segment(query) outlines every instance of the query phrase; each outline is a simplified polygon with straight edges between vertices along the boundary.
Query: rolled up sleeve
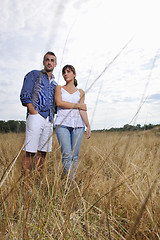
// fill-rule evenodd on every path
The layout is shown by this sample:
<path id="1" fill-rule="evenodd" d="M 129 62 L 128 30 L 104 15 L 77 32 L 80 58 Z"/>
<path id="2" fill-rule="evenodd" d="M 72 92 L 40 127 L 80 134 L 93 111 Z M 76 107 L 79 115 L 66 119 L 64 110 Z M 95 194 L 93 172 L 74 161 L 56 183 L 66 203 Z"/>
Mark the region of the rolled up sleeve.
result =
<path id="1" fill-rule="evenodd" d="M 34 86 L 35 80 L 35 76 L 34 71 L 32 71 L 28 73 L 24 78 L 24 80 L 22 88 L 20 95 L 20 99 L 23 106 L 26 106 L 26 104 L 31 103 L 32 103 L 32 94 Z"/>

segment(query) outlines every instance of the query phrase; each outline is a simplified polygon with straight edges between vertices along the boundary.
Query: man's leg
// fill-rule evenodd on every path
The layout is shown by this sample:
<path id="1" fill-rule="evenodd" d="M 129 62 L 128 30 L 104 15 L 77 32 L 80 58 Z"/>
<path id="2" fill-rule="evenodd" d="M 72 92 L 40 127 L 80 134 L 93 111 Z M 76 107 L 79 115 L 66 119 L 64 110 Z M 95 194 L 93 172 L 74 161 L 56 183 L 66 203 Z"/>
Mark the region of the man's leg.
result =
<path id="1" fill-rule="evenodd" d="M 27 152 L 26 153 L 23 159 L 22 164 L 23 171 L 27 173 L 24 175 L 27 175 L 31 173 L 33 167 L 41 170 L 42 169 L 45 162 L 46 152 L 44 152 L 38 151 L 37 153 L 33 153 Z"/>
<path id="2" fill-rule="evenodd" d="M 32 193 L 31 186 L 32 186 L 31 182 L 31 178 L 30 178 L 32 170 L 32 161 L 35 155 L 35 153 L 25 152 L 25 154 L 22 160 L 22 173 L 24 177 L 24 188 L 27 192 L 27 193 L 31 194 Z"/>
<path id="3" fill-rule="evenodd" d="M 32 160 L 34 157 L 35 153 L 26 152 L 22 160 L 22 166 L 23 172 L 25 175 L 25 176 L 30 174 L 32 169 Z"/>
<path id="4" fill-rule="evenodd" d="M 52 150 L 52 143 L 53 127 L 53 123 L 49 121 L 49 117 L 46 119 L 45 120 L 42 116 L 41 118 L 43 118 L 43 125 L 41 134 L 39 140 L 38 148 L 38 152 L 40 152 L 40 155 L 43 157 L 44 156 L 46 152 L 51 152 Z"/>
<path id="5" fill-rule="evenodd" d="M 42 116 L 43 124 L 41 134 L 39 139 L 37 155 L 35 161 L 35 166 L 41 171 L 43 169 L 45 162 L 46 153 L 52 151 L 52 143 L 53 127 L 53 123 L 49 121 L 49 117 L 46 119 L 45 120 Z"/>
<path id="6" fill-rule="evenodd" d="M 37 154 L 38 144 L 39 146 L 39 140 L 42 133 L 43 119 L 39 114 L 31 115 L 30 113 L 28 117 L 27 116 L 26 127 L 26 136 L 24 146 L 24 150 L 26 151 L 26 155 L 23 159 L 22 162 L 22 166 L 24 170 L 30 173 L 32 169 L 33 164 Z"/>
<path id="7" fill-rule="evenodd" d="M 34 160 L 34 163 L 37 170 L 40 171 L 43 169 L 45 162 L 46 152 L 40 151 L 38 151 Z"/>

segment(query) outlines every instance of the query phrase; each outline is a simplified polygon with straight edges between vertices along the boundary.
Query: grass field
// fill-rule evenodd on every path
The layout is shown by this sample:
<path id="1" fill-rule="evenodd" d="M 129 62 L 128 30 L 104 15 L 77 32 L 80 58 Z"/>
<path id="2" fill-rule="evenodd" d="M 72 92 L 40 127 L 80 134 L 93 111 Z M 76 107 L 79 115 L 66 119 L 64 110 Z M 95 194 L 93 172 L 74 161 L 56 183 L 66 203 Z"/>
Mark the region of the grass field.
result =
<path id="1" fill-rule="evenodd" d="M 59 239 L 94 239 L 98 240 L 105 239 L 113 240 L 126 239 L 160 239 L 160 133 L 158 128 L 151 131 L 137 132 L 124 132 L 120 133 L 112 132 L 93 132 L 90 140 L 83 139 L 80 153 L 79 166 L 77 171 L 76 182 L 73 184 L 69 184 L 66 178 L 62 178 L 62 168 L 60 151 L 55 134 L 53 136 L 53 152 L 47 155 L 47 163 L 45 166 L 44 173 L 39 174 L 35 169 L 30 179 L 30 191 L 26 191 L 24 184 L 25 180 L 21 173 L 21 162 L 24 152 L 19 152 L 23 144 L 24 138 L 24 134 L 0 134 L 0 214 L 1 218 L 0 225 L 0 239 L 5 239 L 9 240 L 14 239 L 35 239 Z M 15 157 L 20 153 L 19 158 Z"/>

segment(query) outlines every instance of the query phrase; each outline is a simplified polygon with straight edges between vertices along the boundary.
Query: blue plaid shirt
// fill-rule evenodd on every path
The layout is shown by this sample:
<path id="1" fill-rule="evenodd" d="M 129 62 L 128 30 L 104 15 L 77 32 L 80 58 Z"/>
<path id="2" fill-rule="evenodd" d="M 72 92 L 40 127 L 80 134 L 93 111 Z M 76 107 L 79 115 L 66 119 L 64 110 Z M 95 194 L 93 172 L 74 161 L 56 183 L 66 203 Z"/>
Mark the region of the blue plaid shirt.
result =
<path id="1" fill-rule="evenodd" d="M 40 70 L 34 70 L 30 72 L 25 76 L 22 88 L 20 95 L 20 99 L 22 103 L 23 106 L 26 106 L 26 104 L 31 103 L 33 104 L 34 108 L 38 111 L 40 115 L 46 118 L 49 116 L 49 120 L 52 121 L 54 116 L 55 111 L 55 107 L 54 98 L 55 87 L 57 84 L 54 79 L 55 79 L 53 75 L 52 76 L 50 82 L 47 74 L 44 70 L 38 71 Z M 29 111 L 27 109 L 27 117 L 28 115 Z"/>

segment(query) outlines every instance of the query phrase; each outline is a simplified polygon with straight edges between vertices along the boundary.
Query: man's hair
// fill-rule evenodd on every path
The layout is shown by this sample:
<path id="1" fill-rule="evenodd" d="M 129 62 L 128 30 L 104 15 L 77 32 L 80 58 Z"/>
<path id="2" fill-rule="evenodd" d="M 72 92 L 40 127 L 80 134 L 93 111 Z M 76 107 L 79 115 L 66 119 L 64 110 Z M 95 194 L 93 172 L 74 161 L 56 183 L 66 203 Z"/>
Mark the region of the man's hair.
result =
<path id="1" fill-rule="evenodd" d="M 57 64 L 57 60 L 56 56 L 53 52 L 49 51 L 44 55 L 43 60 L 43 64 L 46 56 L 47 55 L 51 55 L 55 56 L 56 60 L 56 64 Z"/>

